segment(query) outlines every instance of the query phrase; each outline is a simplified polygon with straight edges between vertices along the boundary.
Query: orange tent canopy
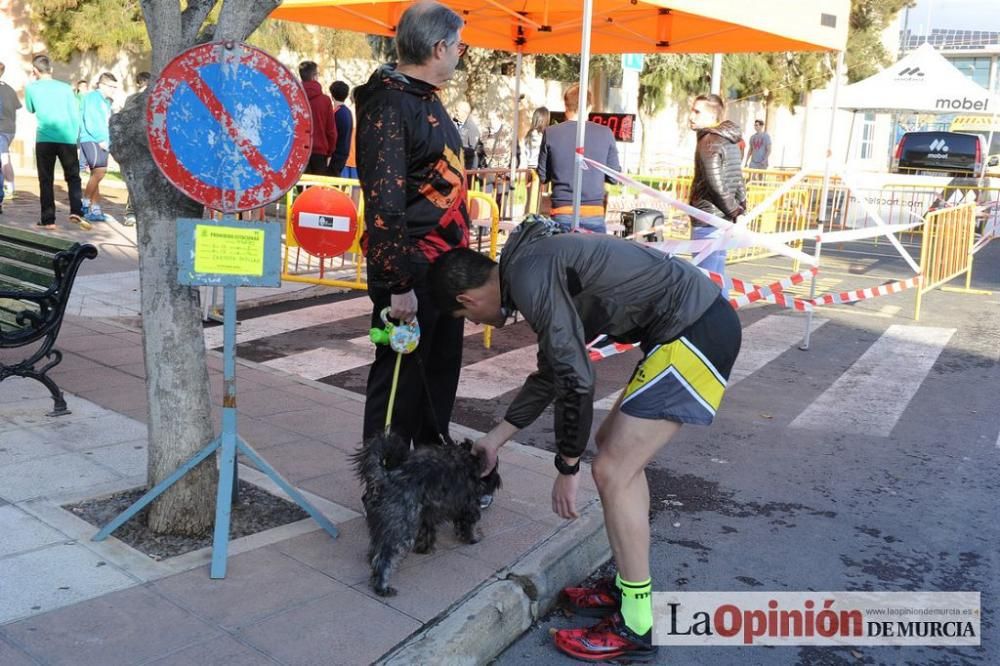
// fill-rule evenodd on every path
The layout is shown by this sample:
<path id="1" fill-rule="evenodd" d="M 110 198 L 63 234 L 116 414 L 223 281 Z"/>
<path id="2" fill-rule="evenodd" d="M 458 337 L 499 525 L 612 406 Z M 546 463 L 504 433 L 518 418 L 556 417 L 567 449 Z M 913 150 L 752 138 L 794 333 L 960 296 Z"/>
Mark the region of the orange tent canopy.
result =
<path id="1" fill-rule="evenodd" d="M 726 53 L 743 52 L 843 50 L 846 43 L 851 0 L 769 0 L 757 3 L 740 0 L 594 0 L 590 53 Z M 582 0 L 440 0 L 466 18 L 462 41 L 478 47 L 527 53 L 581 53 Z M 388 36 L 393 35 L 401 13 L 415 0 L 286 0 L 271 14 L 271 18 Z"/>

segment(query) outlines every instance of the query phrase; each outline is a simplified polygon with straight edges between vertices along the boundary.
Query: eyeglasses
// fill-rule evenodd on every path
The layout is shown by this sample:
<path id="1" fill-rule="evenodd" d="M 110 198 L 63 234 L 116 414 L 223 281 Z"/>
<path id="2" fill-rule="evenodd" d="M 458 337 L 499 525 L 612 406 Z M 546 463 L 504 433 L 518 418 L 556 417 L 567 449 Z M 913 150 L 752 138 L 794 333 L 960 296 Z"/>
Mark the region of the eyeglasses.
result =
<path id="1" fill-rule="evenodd" d="M 459 57 L 464 56 L 470 46 L 466 43 L 458 41 L 456 49 Z M 440 40 L 445 44 L 446 48 L 456 44 L 456 42 L 452 42 L 450 43 L 445 40 Z"/>

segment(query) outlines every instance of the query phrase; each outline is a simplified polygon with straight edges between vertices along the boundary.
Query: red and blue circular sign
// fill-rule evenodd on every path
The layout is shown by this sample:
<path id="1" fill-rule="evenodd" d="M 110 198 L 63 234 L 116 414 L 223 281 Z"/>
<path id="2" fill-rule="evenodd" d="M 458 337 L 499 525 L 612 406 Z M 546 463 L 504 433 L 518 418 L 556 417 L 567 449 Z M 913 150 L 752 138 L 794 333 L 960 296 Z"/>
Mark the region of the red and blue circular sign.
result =
<path id="1" fill-rule="evenodd" d="M 149 92 L 146 109 L 148 138 L 152 157 L 166 178 L 187 196 L 217 211 L 232 213 L 255 209 L 277 200 L 297 182 L 306 167 L 312 148 L 310 104 L 298 79 L 281 63 L 260 49 L 238 42 L 217 42 L 193 47 L 171 60 Z"/>

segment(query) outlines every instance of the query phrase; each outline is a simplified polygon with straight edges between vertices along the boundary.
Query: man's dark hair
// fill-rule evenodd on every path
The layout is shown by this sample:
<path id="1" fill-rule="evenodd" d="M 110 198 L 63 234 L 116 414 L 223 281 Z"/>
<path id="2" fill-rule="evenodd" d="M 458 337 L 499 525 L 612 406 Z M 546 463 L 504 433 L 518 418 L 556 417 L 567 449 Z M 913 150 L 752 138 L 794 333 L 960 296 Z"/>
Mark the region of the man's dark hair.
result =
<path id="1" fill-rule="evenodd" d="M 498 264 L 485 255 L 468 248 L 457 248 L 445 253 L 432 265 L 428 274 L 428 280 L 433 298 L 440 309 L 446 312 L 453 312 L 462 308 L 457 299 L 458 295 L 472 289 L 483 286 L 489 280 L 492 269 Z"/>
<path id="2" fill-rule="evenodd" d="M 718 94 L 704 94 L 697 96 L 694 100 L 695 103 L 700 101 L 706 103 L 708 107 L 712 109 L 718 119 L 722 119 L 725 113 L 725 101 Z"/>
<path id="3" fill-rule="evenodd" d="M 759 119 L 756 119 L 754 123 L 755 125 L 759 125 L 763 126 L 765 124 L 763 120 Z"/>
<path id="4" fill-rule="evenodd" d="M 44 55 L 37 55 L 32 60 L 32 65 L 34 69 L 40 73 L 45 74 L 51 73 L 51 64 L 49 58 Z"/>
<path id="5" fill-rule="evenodd" d="M 151 75 L 149 71 L 140 72 L 136 75 L 135 82 L 136 86 L 140 88 L 148 84 L 151 79 Z"/>
<path id="6" fill-rule="evenodd" d="M 104 72 L 98 77 L 97 86 L 105 82 L 118 83 L 117 79 L 112 73 L 108 72 Z"/>
<path id="7" fill-rule="evenodd" d="M 329 89 L 332 97 L 339 102 L 343 102 L 346 100 L 350 90 L 349 86 L 345 82 L 338 80 L 331 84 Z"/>
<path id="8" fill-rule="evenodd" d="M 302 61 L 299 66 L 299 76 L 302 81 L 312 81 L 318 76 L 318 64 L 312 61 Z"/>
<path id="9" fill-rule="evenodd" d="M 460 15 L 448 7 L 437 2 L 419 2 L 410 6 L 402 15 L 397 26 L 395 42 L 399 64 L 408 65 L 422 65 L 430 60 L 435 45 L 443 41 L 450 46 L 458 41 L 458 32 L 462 29 L 464 22 Z"/>

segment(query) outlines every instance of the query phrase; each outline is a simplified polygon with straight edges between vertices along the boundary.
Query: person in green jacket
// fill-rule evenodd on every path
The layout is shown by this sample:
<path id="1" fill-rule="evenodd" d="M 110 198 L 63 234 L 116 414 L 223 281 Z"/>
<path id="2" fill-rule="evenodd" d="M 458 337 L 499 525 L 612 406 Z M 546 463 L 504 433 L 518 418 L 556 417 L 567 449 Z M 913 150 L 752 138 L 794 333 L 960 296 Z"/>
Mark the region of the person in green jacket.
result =
<path id="1" fill-rule="evenodd" d="M 96 89 L 83 96 L 82 106 L 80 140 L 80 150 L 90 171 L 90 176 L 83 194 L 83 204 L 85 211 L 85 219 L 89 222 L 104 222 L 105 218 L 100 203 L 101 199 L 99 186 L 107 171 L 110 139 L 109 130 L 113 96 L 118 88 L 118 82 L 113 74 L 106 72 L 99 76 Z"/>
<path id="2" fill-rule="evenodd" d="M 36 80 L 28 84 L 25 91 L 25 108 L 37 117 L 37 126 L 35 152 L 40 192 L 41 215 L 37 226 L 45 228 L 55 227 L 54 172 L 57 158 L 62 168 L 69 193 L 70 211 L 69 221 L 89 230 L 92 226 L 83 219 L 81 184 L 77 146 L 80 128 L 79 106 L 72 88 L 67 83 L 52 79 L 50 59 L 40 54 L 32 60 L 33 73 Z"/>

